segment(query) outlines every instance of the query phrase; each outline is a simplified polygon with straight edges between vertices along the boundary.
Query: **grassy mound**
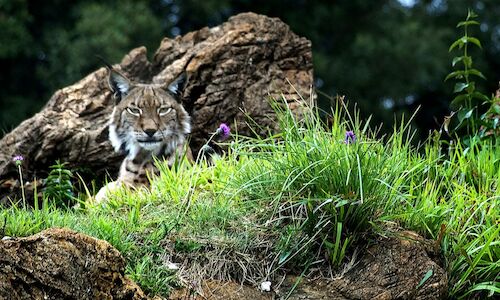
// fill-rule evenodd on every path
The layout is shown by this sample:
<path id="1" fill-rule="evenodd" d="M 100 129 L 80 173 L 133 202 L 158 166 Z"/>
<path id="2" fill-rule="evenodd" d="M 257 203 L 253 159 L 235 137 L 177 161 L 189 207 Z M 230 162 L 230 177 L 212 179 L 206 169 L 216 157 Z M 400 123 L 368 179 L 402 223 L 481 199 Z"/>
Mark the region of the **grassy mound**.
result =
<path id="1" fill-rule="evenodd" d="M 171 169 L 159 161 L 161 175 L 153 180 L 151 189 L 134 192 L 122 190 L 105 205 L 75 210 L 56 209 L 46 198 L 43 206 L 28 210 L 13 207 L 0 210 L 0 226 L 5 220 L 5 235 L 26 236 L 50 227 L 64 226 L 108 241 L 122 253 L 128 262 L 127 273 L 149 293 L 165 295 L 181 283 L 196 286 L 202 278 L 231 279 L 257 284 L 290 270 L 300 272 L 327 260 L 334 271 L 347 261 L 358 246 L 377 234 L 385 234 L 388 227 L 400 227 L 412 230 L 436 241 L 444 258 L 450 281 L 449 297 L 466 298 L 499 294 L 498 276 L 500 272 L 499 207 L 500 149 L 494 145 L 483 145 L 479 148 L 464 149 L 458 144 L 447 153 L 441 153 L 439 144 L 430 142 L 418 149 L 411 148 L 408 128 L 401 126 L 389 137 L 378 140 L 369 128 L 337 109 L 333 117 L 333 126 L 326 128 L 313 111 L 309 111 L 298 121 L 287 110 L 279 111 L 282 132 L 268 139 L 252 139 L 235 136 L 225 156 L 208 165 L 202 162 L 194 166 L 184 165 Z"/>

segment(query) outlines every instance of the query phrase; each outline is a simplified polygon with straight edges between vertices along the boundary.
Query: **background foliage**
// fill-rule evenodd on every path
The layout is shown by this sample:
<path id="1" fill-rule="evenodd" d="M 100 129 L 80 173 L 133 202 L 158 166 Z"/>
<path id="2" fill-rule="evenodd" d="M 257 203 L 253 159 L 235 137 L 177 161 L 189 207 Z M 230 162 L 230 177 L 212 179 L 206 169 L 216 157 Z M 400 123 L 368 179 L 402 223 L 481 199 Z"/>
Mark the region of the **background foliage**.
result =
<path id="1" fill-rule="evenodd" d="M 464 19 L 468 8 L 474 9 L 479 15 L 480 25 L 473 28 L 473 34 L 481 40 L 484 50 L 472 49 L 476 66 L 489 79 L 476 86 L 488 95 L 496 89 L 500 74 L 500 9 L 496 0 L 455 1 L 447 0 L 390 0 L 368 1 L 360 0 L 318 1 L 248 0 L 208 0 L 204 1 L 184 0 L 63 1 L 59 0 L 36 1 L 20 0 L 0 0 L 0 63 L 3 67 L 0 76 L 0 136 L 40 109 L 55 90 L 71 84 L 100 66 L 96 53 L 116 63 L 132 48 L 145 44 L 151 56 L 164 36 L 171 37 L 204 27 L 217 25 L 236 13 L 250 11 L 281 18 L 298 34 L 312 40 L 316 83 L 319 90 L 331 95 L 345 94 L 350 102 L 358 103 L 363 117 L 374 113 L 374 125 L 383 122 L 390 128 L 395 115 L 414 110 L 420 104 L 422 109 L 414 122 L 424 138 L 428 129 L 438 127 L 444 115 L 449 113 L 449 96 L 453 90 L 453 83 L 442 80 L 452 70 L 448 48 L 457 35 L 456 24 Z M 326 108 L 329 101 L 324 97 L 321 104 Z"/>

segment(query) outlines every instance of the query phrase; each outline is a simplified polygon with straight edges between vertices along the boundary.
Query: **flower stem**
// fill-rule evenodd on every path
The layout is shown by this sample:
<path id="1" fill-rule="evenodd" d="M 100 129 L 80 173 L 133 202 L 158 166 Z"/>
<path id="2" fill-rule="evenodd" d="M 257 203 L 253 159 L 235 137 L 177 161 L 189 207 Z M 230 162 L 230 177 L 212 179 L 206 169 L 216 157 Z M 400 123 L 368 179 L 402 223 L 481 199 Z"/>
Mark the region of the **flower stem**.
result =
<path id="1" fill-rule="evenodd" d="M 218 132 L 216 132 L 212 134 L 204 145 L 203 147 L 200 148 L 200 151 L 198 151 L 197 157 L 195 161 L 195 164 L 198 164 L 199 162 L 199 160 L 201 156 L 200 156 L 203 151 L 202 150 L 204 147 L 205 146 L 209 145 L 209 144 L 217 133 Z"/>
<path id="2" fill-rule="evenodd" d="M 21 187 L 23 203 L 23 208 L 26 209 L 26 200 L 24 186 L 23 180 L 22 171 L 21 165 L 18 165 L 19 174 Z"/>
<path id="3" fill-rule="evenodd" d="M 186 215 L 190 207 L 194 193 L 196 181 L 197 181 L 199 177 L 199 173 L 198 172 L 197 176 L 192 176 L 190 182 L 187 197 L 186 195 L 185 209 L 182 215 L 182 217 Z M 199 161 L 200 160 L 203 147 L 209 145 L 209 144 L 217 133 L 217 130 L 216 132 L 212 134 L 202 148 L 198 152 L 194 165 L 198 165 Z M 179 219 L 180 215 L 178 218 Z"/>

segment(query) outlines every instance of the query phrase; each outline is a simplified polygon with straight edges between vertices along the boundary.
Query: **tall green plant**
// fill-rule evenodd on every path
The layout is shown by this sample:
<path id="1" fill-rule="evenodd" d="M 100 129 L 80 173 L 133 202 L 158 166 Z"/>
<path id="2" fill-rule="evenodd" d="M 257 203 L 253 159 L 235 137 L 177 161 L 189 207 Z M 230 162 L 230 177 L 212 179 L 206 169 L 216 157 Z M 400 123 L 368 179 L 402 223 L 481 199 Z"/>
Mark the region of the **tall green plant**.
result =
<path id="1" fill-rule="evenodd" d="M 457 69 L 446 76 L 445 81 L 452 79 L 456 81 L 454 86 L 453 93 L 456 94 L 450 105 L 455 112 L 458 122 L 452 131 L 456 133 L 456 131 L 464 127 L 466 131 L 466 137 L 464 141 L 467 145 L 471 145 L 471 139 L 476 138 L 483 139 L 487 137 L 495 137 L 498 125 L 498 117 L 492 117 L 492 114 L 500 115 L 500 106 L 497 99 L 492 99 L 476 89 L 476 78 L 486 79 L 482 72 L 473 67 L 473 59 L 470 53 L 471 48 L 468 46 L 476 46 L 482 50 L 482 46 L 480 40 L 473 36 L 470 31 L 470 27 L 480 25 L 475 19 L 479 16 L 469 9 L 466 20 L 458 23 L 457 28 L 463 28 L 463 36 L 453 42 L 449 48 L 449 52 L 456 50 L 461 51 L 461 55 L 453 57 L 452 66 Z M 448 131 L 449 118 L 445 125 L 445 129 Z"/>
<path id="2" fill-rule="evenodd" d="M 47 178 L 46 185 L 44 192 L 45 196 L 49 198 L 58 207 L 66 207 L 70 206 L 75 199 L 73 189 L 73 185 L 71 181 L 73 174 L 71 171 L 66 168 L 66 163 L 61 163 L 60 161 L 56 161 L 56 163 L 50 167 L 51 170 Z"/>

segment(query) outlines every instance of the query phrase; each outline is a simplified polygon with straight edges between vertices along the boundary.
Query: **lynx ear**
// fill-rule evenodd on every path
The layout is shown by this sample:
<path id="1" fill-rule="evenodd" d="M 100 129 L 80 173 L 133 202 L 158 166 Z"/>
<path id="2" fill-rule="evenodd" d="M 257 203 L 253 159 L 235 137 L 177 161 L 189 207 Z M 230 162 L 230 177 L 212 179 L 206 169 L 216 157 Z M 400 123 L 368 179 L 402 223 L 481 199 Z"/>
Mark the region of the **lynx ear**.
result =
<path id="1" fill-rule="evenodd" d="M 109 69 L 109 74 L 108 81 L 110 88 L 111 89 L 116 100 L 116 102 L 118 102 L 129 92 L 130 86 L 130 82 L 125 76 L 114 69 Z"/>
<path id="2" fill-rule="evenodd" d="M 180 96 L 182 90 L 183 90 L 186 83 L 186 73 L 184 72 L 176 78 L 173 82 L 168 85 L 167 89 L 173 94 L 178 97 L 179 96 Z"/>

